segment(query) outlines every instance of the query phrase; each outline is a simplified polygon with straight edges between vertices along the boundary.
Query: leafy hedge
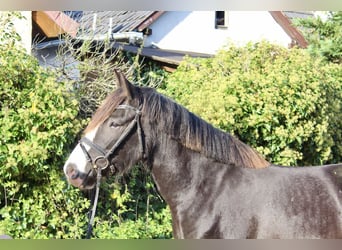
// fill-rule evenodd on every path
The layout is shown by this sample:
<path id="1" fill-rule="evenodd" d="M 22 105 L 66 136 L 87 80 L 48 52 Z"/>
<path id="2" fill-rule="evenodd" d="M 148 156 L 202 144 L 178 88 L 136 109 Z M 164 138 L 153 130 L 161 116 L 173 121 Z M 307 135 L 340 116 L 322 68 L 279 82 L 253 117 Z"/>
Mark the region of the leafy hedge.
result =
<path id="1" fill-rule="evenodd" d="M 87 216 L 89 205 L 88 193 L 84 193 L 76 188 L 68 186 L 63 173 L 62 167 L 87 119 L 80 119 L 79 93 L 73 82 L 61 82 L 56 72 L 47 71 L 39 66 L 37 60 L 23 52 L 17 43 L 17 36 L 13 34 L 13 30 L 8 29 L 8 37 L 9 41 L 3 40 L 4 44 L 0 47 L 0 132 L 0 234 L 7 234 L 14 238 L 35 239 L 53 238 L 76 239 L 85 237 L 88 220 Z M 138 168 L 130 176 L 118 180 L 112 179 L 102 185 L 94 233 L 94 238 L 171 238 L 170 215 L 166 205 L 159 200 L 155 192 L 148 175 Z M 11 19 L 9 14 L 5 20 Z"/>
<path id="2" fill-rule="evenodd" d="M 213 59 L 187 59 L 167 80 L 160 90 L 169 95 L 214 125 L 235 134 L 247 143 L 252 145 L 274 162 L 280 164 L 316 164 L 341 161 L 342 156 L 341 109 L 342 92 L 341 87 L 342 77 L 339 65 L 323 63 L 310 57 L 304 50 L 289 50 L 266 43 L 261 43 L 240 48 L 233 47 L 221 52 Z M 78 93 L 67 91 L 72 87 L 67 83 L 56 81 L 56 74 L 40 68 L 36 60 L 14 47 L 16 37 L 6 32 L 13 41 L 0 47 L 0 218 L 0 234 L 6 234 L 16 238 L 83 238 L 85 234 L 89 202 L 87 195 L 67 185 L 62 170 L 64 162 L 74 145 L 75 140 L 84 123 L 79 117 L 80 99 L 74 100 Z M 141 168 L 135 168 L 130 175 L 118 179 L 112 178 L 103 184 L 99 203 L 94 232 L 96 238 L 171 238 L 171 220 L 169 210 L 159 197 L 152 183 L 151 177 Z"/>
<path id="3" fill-rule="evenodd" d="M 81 128 L 80 123 L 76 118 L 78 111 L 78 102 L 72 99 L 71 95 L 67 90 L 67 86 L 61 82 L 57 82 L 53 74 L 39 67 L 37 61 L 20 50 L 9 45 L 0 47 L 0 129 L 1 133 L 0 144 L 0 210 L 1 214 L 0 221 L 0 231 L 16 238 L 48 238 L 52 237 L 77 238 L 81 237 L 83 227 L 78 227 L 86 222 L 84 208 L 88 207 L 88 201 L 80 196 L 79 190 L 67 190 L 67 185 L 62 176 L 62 167 L 65 157 L 65 152 L 70 150 L 70 146 L 73 142 L 76 134 Z"/>
<path id="4" fill-rule="evenodd" d="M 169 209 L 159 196 L 155 189 L 150 175 L 141 167 L 138 166 L 131 171 L 130 176 L 126 176 L 119 181 L 115 181 L 115 176 L 104 182 L 101 188 L 100 203 L 98 207 L 97 218 L 95 219 L 96 225 L 94 229 L 94 234 L 96 238 L 107 239 L 143 239 L 158 238 L 163 239 L 172 237 L 171 222 L 171 215 Z"/>
<path id="5" fill-rule="evenodd" d="M 323 20 L 318 16 L 307 18 L 294 18 L 294 24 L 300 27 L 306 40 L 309 42 L 308 50 L 312 55 L 321 57 L 324 60 L 335 63 L 340 64 L 342 63 L 342 11 L 328 11 L 330 12 L 325 12 L 326 20 Z"/>
<path id="6" fill-rule="evenodd" d="M 241 48 L 233 47 L 221 51 L 214 58 L 206 59 L 187 59 L 180 66 L 169 78 L 162 91 L 214 125 L 226 131 L 233 133 L 243 141 L 253 146 L 273 163 L 287 165 L 313 165 L 339 161 L 342 159 L 341 121 L 342 117 L 342 78 L 340 65 L 324 63 L 317 59 L 311 57 L 305 50 L 297 49 L 287 49 L 264 42 L 256 44 L 251 44 Z"/>

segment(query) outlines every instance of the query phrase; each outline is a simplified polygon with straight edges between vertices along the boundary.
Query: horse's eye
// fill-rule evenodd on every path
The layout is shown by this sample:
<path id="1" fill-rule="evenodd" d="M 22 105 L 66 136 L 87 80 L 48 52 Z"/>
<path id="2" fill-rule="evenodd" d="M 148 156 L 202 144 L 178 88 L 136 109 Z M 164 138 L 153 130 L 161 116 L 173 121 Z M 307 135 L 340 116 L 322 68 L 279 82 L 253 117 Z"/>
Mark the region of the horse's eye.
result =
<path id="1" fill-rule="evenodd" d="M 118 122 L 112 121 L 109 126 L 112 128 L 115 128 L 120 126 L 120 124 L 116 123 Z"/>

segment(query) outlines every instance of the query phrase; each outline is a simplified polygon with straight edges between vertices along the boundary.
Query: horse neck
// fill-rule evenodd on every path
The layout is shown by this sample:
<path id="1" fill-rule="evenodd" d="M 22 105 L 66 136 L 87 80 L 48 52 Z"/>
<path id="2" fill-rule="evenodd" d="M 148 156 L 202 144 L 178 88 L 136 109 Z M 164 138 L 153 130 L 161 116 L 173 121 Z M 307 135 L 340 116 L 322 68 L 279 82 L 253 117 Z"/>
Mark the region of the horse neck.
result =
<path id="1" fill-rule="evenodd" d="M 154 138 L 158 138 L 152 157 L 151 162 L 150 161 L 152 175 L 160 193 L 170 206 L 180 198 L 180 196 L 186 194 L 189 190 L 191 186 L 196 186 L 196 182 L 198 183 L 202 182 L 205 175 L 206 168 L 204 167 L 213 164 L 213 160 L 209 159 L 201 154 L 192 150 L 187 148 L 176 140 L 172 139 L 167 133 L 162 133 Z"/>
<path id="2" fill-rule="evenodd" d="M 149 166 L 152 166 L 152 171 L 156 184 L 162 188 L 164 185 L 167 193 L 171 189 L 178 191 L 184 189 L 199 176 L 205 176 L 208 169 L 217 175 L 219 171 L 214 172 L 216 168 L 226 169 L 230 166 L 242 166 L 246 168 L 263 168 L 269 166 L 269 163 L 248 146 L 228 134 L 217 129 L 179 105 L 171 101 L 157 93 L 148 89 L 144 89 L 144 108 L 142 112 L 142 127 L 145 135 Z"/>

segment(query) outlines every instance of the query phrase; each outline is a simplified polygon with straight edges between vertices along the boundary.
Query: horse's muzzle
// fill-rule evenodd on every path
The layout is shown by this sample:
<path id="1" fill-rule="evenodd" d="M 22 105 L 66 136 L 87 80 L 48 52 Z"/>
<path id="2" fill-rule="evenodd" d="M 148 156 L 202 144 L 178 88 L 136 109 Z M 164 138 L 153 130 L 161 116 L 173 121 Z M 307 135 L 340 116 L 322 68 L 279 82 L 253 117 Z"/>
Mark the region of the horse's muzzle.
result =
<path id="1" fill-rule="evenodd" d="M 91 170 L 87 173 L 83 173 L 81 172 L 75 167 L 70 164 L 66 169 L 66 175 L 69 183 L 74 186 L 81 189 L 91 189 L 95 186 L 96 178 L 92 170 Z"/>

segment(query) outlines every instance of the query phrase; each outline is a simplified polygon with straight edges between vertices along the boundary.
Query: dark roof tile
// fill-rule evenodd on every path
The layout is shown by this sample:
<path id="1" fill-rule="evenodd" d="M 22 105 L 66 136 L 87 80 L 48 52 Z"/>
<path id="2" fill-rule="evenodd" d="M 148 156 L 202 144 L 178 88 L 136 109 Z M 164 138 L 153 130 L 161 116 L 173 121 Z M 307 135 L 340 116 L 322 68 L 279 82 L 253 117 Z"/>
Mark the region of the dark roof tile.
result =
<path id="1" fill-rule="evenodd" d="M 80 27 L 78 35 L 84 36 L 93 35 L 93 36 L 100 35 L 107 35 L 110 28 L 110 20 L 112 20 L 112 24 L 111 29 L 113 33 L 126 32 L 136 31 L 139 26 L 156 11 L 83 11 L 81 16 L 78 20 Z M 94 26 L 94 20 L 96 21 Z"/>

